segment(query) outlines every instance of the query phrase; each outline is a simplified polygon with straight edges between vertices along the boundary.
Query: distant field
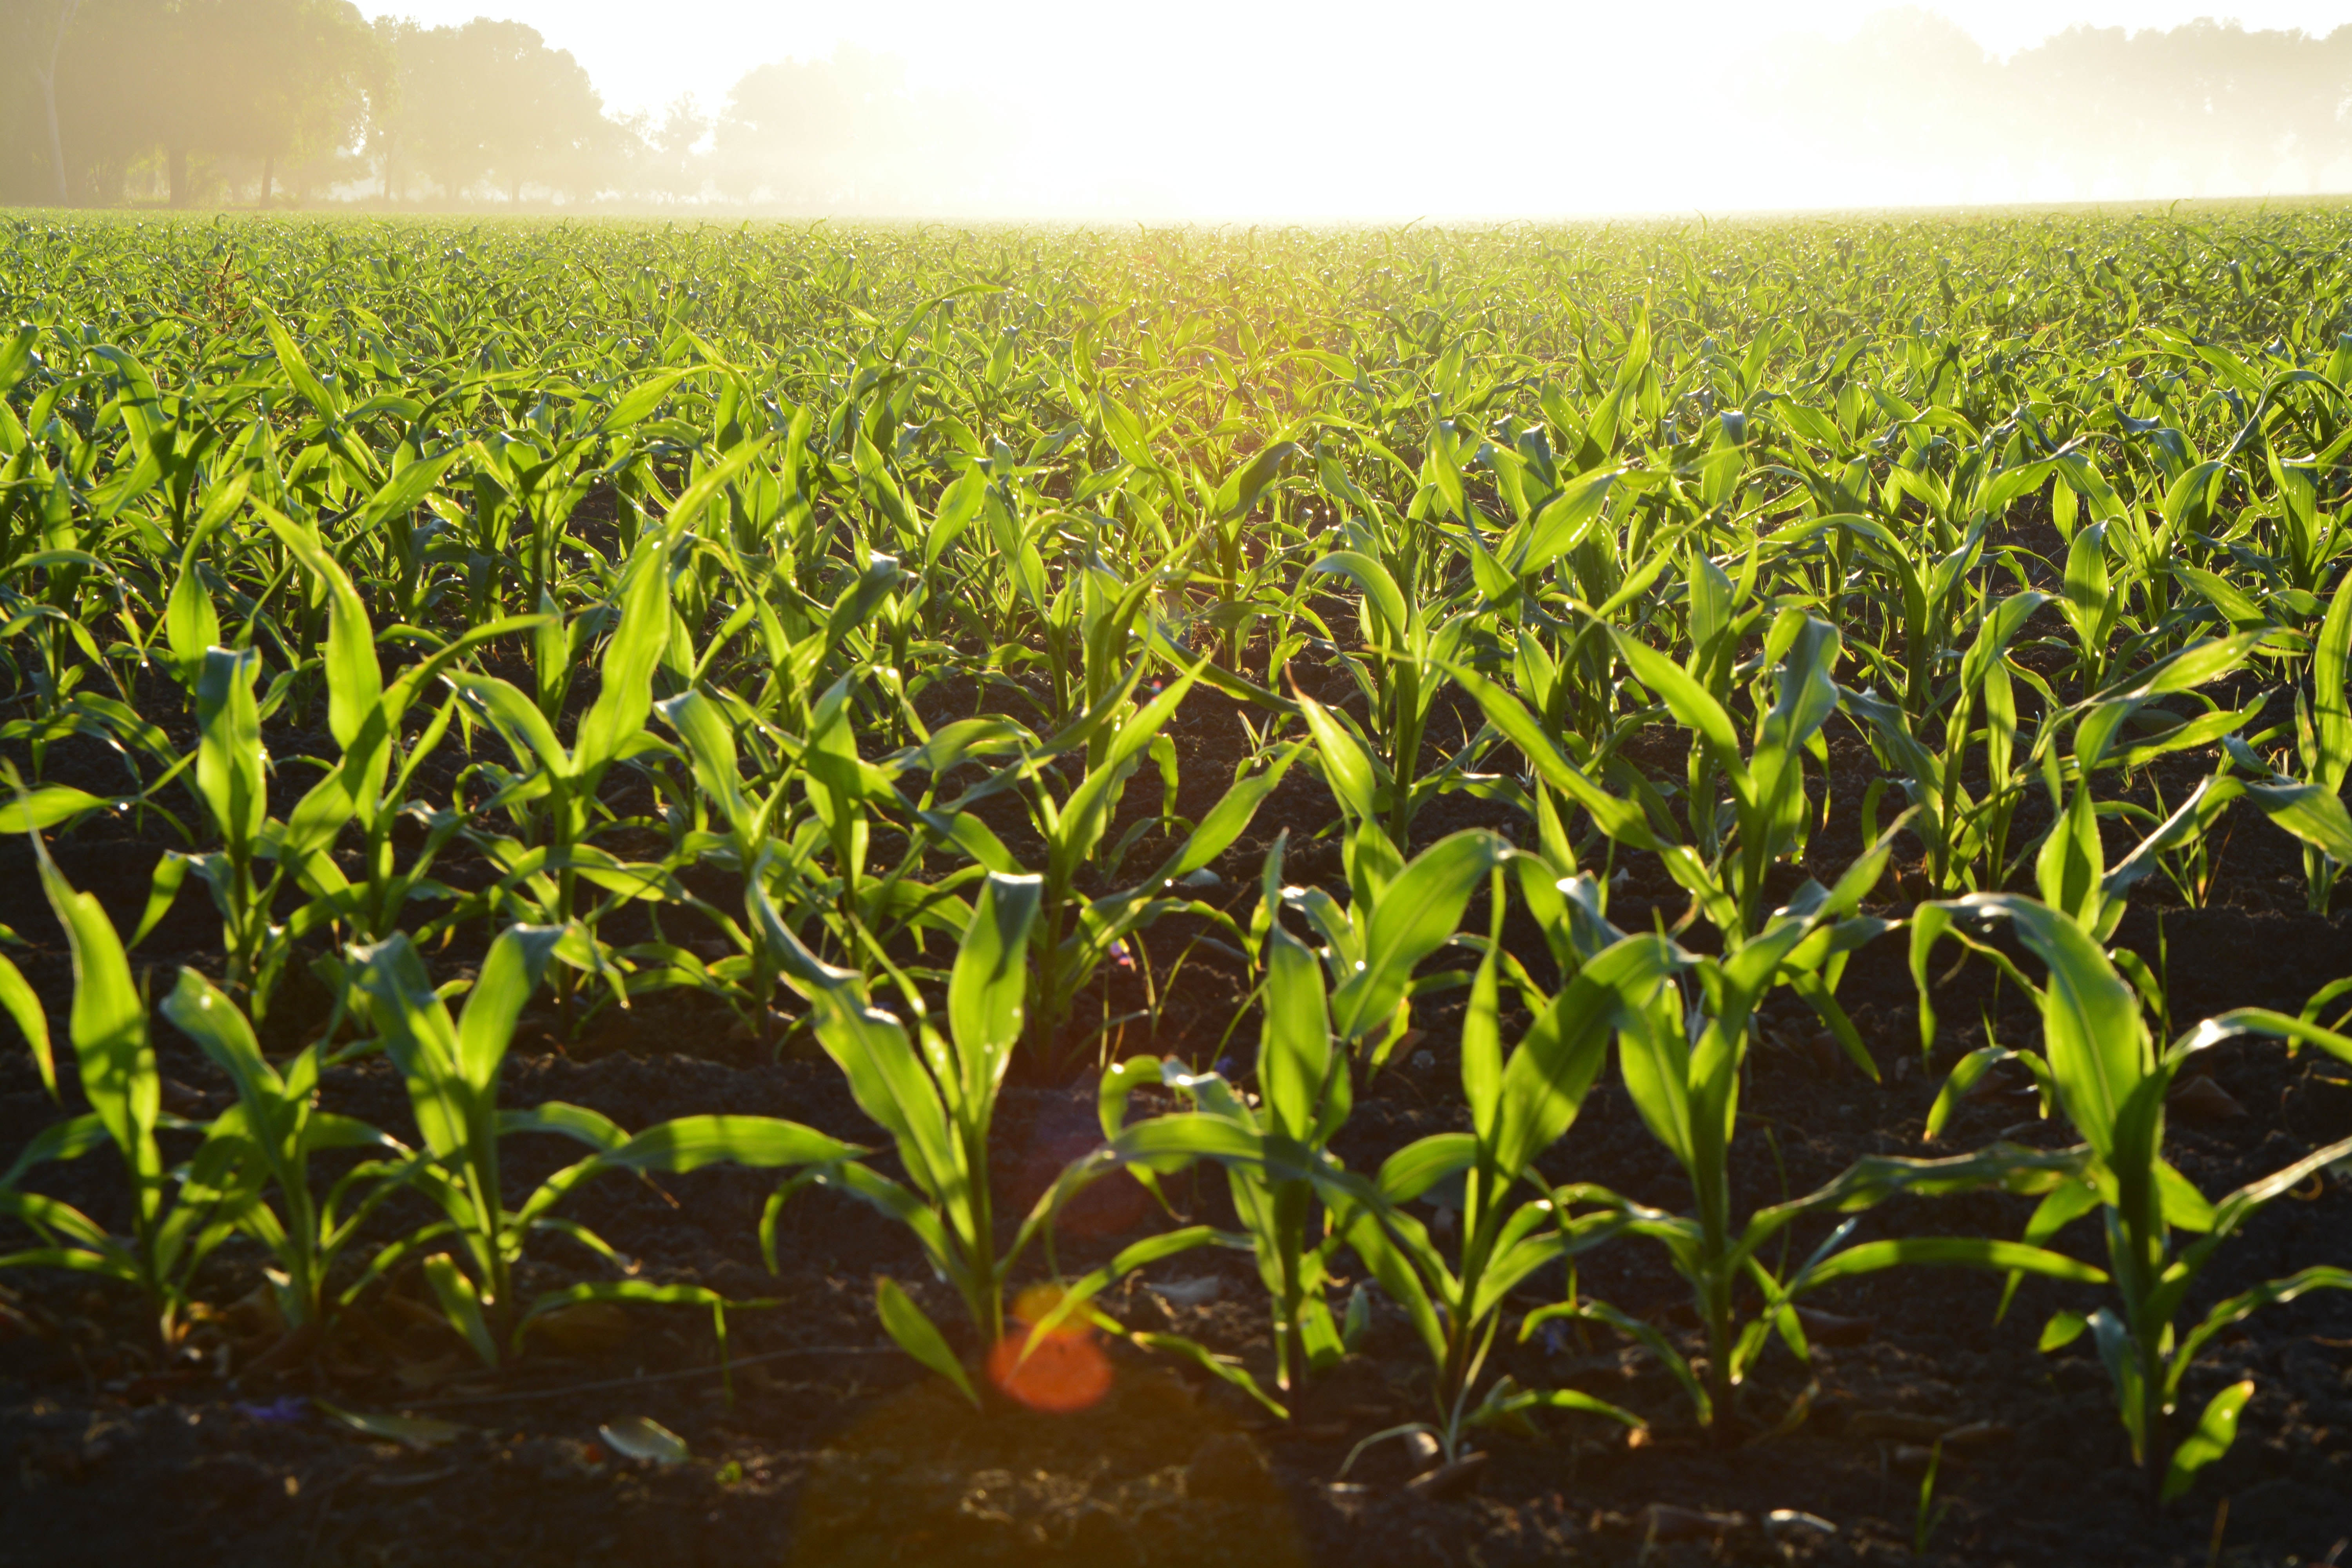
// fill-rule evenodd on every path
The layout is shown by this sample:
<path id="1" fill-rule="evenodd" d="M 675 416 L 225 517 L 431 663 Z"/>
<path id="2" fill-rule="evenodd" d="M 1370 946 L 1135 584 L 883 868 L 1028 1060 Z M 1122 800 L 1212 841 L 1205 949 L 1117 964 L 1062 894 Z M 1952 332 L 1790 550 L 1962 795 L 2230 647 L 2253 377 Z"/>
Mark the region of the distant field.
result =
<path id="1" fill-rule="evenodd" d="M 2333 1562 L 2352 1532 L 2352 938 L 2341 921 L 2352 765 L 2352 207 L 2315 204 L 1408 230 L 978 228 L 0 215 L 0 999 L 25 1040 L 0 1065 L 0 1440 L 37 1501 L 10 1529 L 26 1564 L 170 1545 L 198 1561 L 1495 1564 L 1562 1561 Z"/>

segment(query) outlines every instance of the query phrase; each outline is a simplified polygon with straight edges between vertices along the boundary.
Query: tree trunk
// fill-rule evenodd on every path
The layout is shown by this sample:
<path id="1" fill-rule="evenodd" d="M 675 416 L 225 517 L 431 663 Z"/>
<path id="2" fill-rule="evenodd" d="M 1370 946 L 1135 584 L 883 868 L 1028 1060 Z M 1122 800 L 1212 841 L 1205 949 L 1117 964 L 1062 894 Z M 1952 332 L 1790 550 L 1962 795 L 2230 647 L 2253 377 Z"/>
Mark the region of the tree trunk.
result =
<path id="1" fill-rule="evenodd" d="M 175 208 L 185 206 L 188 195 L 188 152 L 184 144 L 171 143 L 166 148 L 170 205 Z"/>
<path id="2" fill-rule="evenodd" d="M 70 204 L 55 89 L 55 78 L 64 39 L 81 0 L 64 0 L 58 9 L 46 68 L 35 67 L 35 73 L 42 89 L 47 123 L 55 197 L 59 206 Z"/>
<path id="3" fill-rule="evenodd" d="M 258 205 L 262 209 L 269 205 L 274 169 L 274 154 L 265 154 Z"/>
<path id="4" fill-rule="evenodd" d="M 51 69 L 38 73 L 47 115 L 55 201 L 59 207 L 70 205 L 55 90 L 53 64 Z"/>

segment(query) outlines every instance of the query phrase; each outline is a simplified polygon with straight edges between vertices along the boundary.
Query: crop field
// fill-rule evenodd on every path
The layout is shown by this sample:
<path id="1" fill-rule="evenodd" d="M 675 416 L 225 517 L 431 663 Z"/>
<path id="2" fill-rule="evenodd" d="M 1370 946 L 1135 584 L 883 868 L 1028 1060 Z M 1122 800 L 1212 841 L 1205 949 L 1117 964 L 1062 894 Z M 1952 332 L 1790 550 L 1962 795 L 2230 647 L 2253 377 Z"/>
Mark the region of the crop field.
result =
<path id="1" fill-rule="evenodd" d="M 2352 1552 L 2352 940 L 2340 909 L 2352 837 L 2352 208 L 2314 205 L 1479 230 L 1051 230 L 0 217 L 0 1363 L 1 1555 L 12 1563 L 709 1564 L 2320 1563 Z"/>

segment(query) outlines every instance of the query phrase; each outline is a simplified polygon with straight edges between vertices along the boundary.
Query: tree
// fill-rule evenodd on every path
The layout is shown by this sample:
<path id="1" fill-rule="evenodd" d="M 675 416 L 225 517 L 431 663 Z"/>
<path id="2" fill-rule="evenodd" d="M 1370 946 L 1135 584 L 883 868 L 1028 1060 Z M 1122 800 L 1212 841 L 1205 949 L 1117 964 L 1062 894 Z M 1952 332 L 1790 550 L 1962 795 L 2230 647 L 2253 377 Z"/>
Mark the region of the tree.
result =
<path id="1" fill-rule="evenodd" d="M 1966 162 L 1989 174 L 1997 159 L 2012 160 L 2011 180 L 2038 168 L 2057 168 L 2085 195 L 2110 179 L 2137 194 L 2168 186 L 2202 194 L 2228 177 L 2261 186 L 2277 178 L 2284 163 L 2299 160 L 2307 182 L 2346 152 L 2352 96 L 2352 27 L 2319 39 L 2296 31 L 2249 31 L 2237 24 L 2199 20 L 2170 29 L 2073 26 L 2000 63 L 1948 22 L 1915 9 L 1873 16 L 1849 43 L 1796 39 L 1774 47 L 1751 79 L 1750 105 L 1850 163 L 1898 173 L 1906 195 L 1917 191 L 1913 171 L 1939 163 Z"/>
<path id="2" fill-rule="evenodd" d="M 918 108 L 906 90 L 904 62 L 845 47 L 828 60 L 777 62 L 755 68 L 735 84 L 716 135 L 722 182 L 740 195 L 761 193 L 799 205 L 850 209 L 894 199 L 922 174 L 922 122 Z"/>
<path id="3" fill-rule="evenodd" d="M 271 197 L 275 167 L 279 161 L 343 146 L 357 137 L 370 77 L 374 36 L 350 0 L 187 0 L 179 9 L 204 83 L 184 133 L 210 152 L 257 158 L 262 165 L 258 200 L 265 206 Z"/>
<path id="4" fill-rule="evenodd" d="M 25 52 L 20 56 L 40 89 L 47 128 L 55 202 L 61 206 L 71 203 L 58 109 L 57 80 L 58 60 L 82 0 L 28 0 L 26 4 L 11 6 L 9 15 L 16 44 Z"/>
<path id="5" fill-rule="evenodd" d="M 478 18 L 459 27 L 383 26 L 379 33 L 394 54 L 394 95 L 383 133 L 390 189 L 392 166 L 417 169 L 430 177 L 447 198 L 460 197 L 486 181 L 496 180 L 518 204 L 527 184 L 574 195 L 597 189 L 626 152 L 626 131 L 608 117 L 586 73 L 569 52 L 549 48 L 537 30 L 519 23 Z"/>
<path id="6" fill-rule="evenodd" d="M 758 67 L 739 79 L 715 127 L 712 162 L 719 186 L 734 194 L 817 210 L 905 213 L 972 196 L 996 178 L 1014 132 L 1001 106 L 973 94 L 910 89 L 903 60 L 844 46 L 828 60 L 777 62 Z"/>
<path id="7" fill-rule="evenodd" d="M 681 201 L 699 195 L 708 178 L 695 150 L 711 131 L 714 121 L 701 110 L 695 95 L 689 92 L 674 100 L 667 109 L 660 125 L 648 138 L 648 189 Z"/>

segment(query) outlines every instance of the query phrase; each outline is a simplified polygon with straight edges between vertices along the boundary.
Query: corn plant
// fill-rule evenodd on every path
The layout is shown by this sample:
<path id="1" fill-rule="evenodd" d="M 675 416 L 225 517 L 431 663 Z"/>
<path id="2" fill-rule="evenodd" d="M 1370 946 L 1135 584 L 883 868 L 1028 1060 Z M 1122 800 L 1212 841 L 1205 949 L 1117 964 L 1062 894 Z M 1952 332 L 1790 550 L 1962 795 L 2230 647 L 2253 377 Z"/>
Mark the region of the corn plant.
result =
<path id="1" fill-rule="evenodd" d="M 1666 861 L 1732 946 L 1758 932 L 1763 918 L 1766 871 L 1777 859 L 1801 847 L 1809 808 L 1803 782 L 1804 753 L 1838 704 L 1833 672 L 1842 642 L 1838 628 L 1793 608 L 1777 616 L 1766 639 L 1762 666 L 1777 672 L 1777 694 L 1769 707 L 1759 700 L 1752 747 L 1743 751 L 1728 710 L 1688 671 L 1649 646 L 1621 633 L 1617 649 L 1635 676 L 1696 736 L 1690 763 L 1689 812 L 1694 841 L 1707 862 L 1706 876 L 1694 876 L 1690 859 L 1670 857 Z M 1716 779 L 1728 789 L 1732 833 L 1727 845 L 1717 831 Z"/>
<path id="2" fill-rule="evenodd" d="M 548 1211 L 590 1176 L 610 1170 L 689 1170 L 721 1160 L 762 1167 L 844 1160 L 855 1151 L 836 1140 L 780 1119 L 715 1116 L 679 1118 L 631 1137 L 609 1119 L 581 1107 L 550 1101 L 525 1112 L 499 1110 L 499 1078 L 520 1014 L 565 933 L 561 928 L 517 926 L 494 940 L 458 1018 L 453 1019 L 404 933 L 352 954 L 384 1048 L 403 1076 L 428 1163 L 409 1178 L 441 1211 L 444 1217 L 388 1245 L 370 1261 L 362 1285 L 416 1255 L 448 1323 L 487 1363 L 499 1361 L 502 1335 L 520 1335 L 532 1314 L 556 1302 L 520 1303 L 512 1292 L 513 1268 L 534 1233 L 561 1234 L 611 1259 L 618 1256 L 588 1228 Z M 500 1178 L 501 1140 L 525 1131 L 553 1133 L 586 1144 L 593 1153 L 549 1178 L 519 1205 L 509 1208 Z M 625 1299 L 630 1281 L 605 1289 Z M 425 1252 L 446 1238 L 455 1249 Z"/>
<path id="3" fill-rule="evenodd" d="M 2024 1242 L 2038 1248 L 2079 1217 L 2100 1215 L 2117 1303 L 2088 1315 L 2063 1310 L 2044 1328 L 2042 1347 L 2053 1351 L 2092 1331 L 2135 1458 L 2168 1502 L 2185 1493 L 2199 1471 L 2226 1452 L 2253 1384 L 2242 1380 L 2217 1393 L 2186 1430 L 2179 1420 L 2183 1378 L 2214 1337 L 2259 1309 L 2318 1289 L 2352 1289 L 2352 1270 L 2320 1263 L 2222 1300 L 2183 1334 L 2175 1323 L 2216 1250 L 2263 1206 L 2352 1152 L 2352 1139 L 2339 1141 L 2212 1201 L 2162 1155 L 2166 1099 L 2180 1069 L 2195 1054 L 2240 1034 L 2257 1033 L 2315 1045 L 2352 1062 L 2352 1041 L 2307 1021 L 2257 1008 L 2238 1009 L 2206 1020 L 2159 1049 L 2131 988 L 2081 924 L 2040 902 L 2014 895 L 1978 894 L 1938 908 L 1943 919 L 1916 928 L 1915 951 L 1928 948 L 1948 931 L 1981 948 L 1955 924 L 2005 921 L 2048 972 L 2044 984 L 2030 987 L 2043 1020 L 2042 1053 L 2028 1060 L 2083 1140 L 2080 1171 L 2045 1195 L 2025 1228 Z M 1990 1061 L 1979 1052 L 1956 1069 L 1930 1114 L 1929 1133 L 1941 1130 L 1956 1100 Z M 1932 1010 L 1922 988 L 1923 1026 L 1932 1026 Z M 2198 1237 L 2179 1245 L 2176 1231 Z"/>
<path id="4" fill-rule="evenodd" d="M 1030 1237 L 1026 1225 L 1010 1251 L 999 1254 L 989 1174 L 988 1133 L 1001 1086 L 1024 1025 L 1028 993 L 1025 955 L 1044 893 L 1041 878 L 992 875 L 978 900 L 949 982 L 949 1028 L 944 1036 L 919 1011 L 919 1047 L 900 1020 L 871 1005 L 859 973 L 821 963 L 779 919 L 761 889 L 752 891 L 786 978 L 816 1010 L 816 1037 L 844 1072 L 861 1108 L 892 1135 L 906 1173 L 903 1184 L 846 1159 L 818 1168 L 809 1179 L 842 1189 L 909 1227 L 935 1272 L 958 1290 L 974 1330 L 990 1344 L 1003 1336 L 1004 1275 Z M 887 1331 L 908 1352 L 974 1397 L 970 1381 L 939 1331 L 894 1281 L 880 1286 L 880 1317 Z M 761 1237 L 772 1270 L 775 1268 L 775 1225 L 789 1187 L 768 1208 Z M 908 987 L 909 1005 L 920 1005 L 919 993 Z"/>
<path id="5" fill-rule="evenodd" d="M 598 785 L 614 764 L 659 743 L 642 728 L 652 709 L 652 678 L 667 636 L 667 534 L 650 536 L 625 570 L 620 588 L 621 614 L 605 652 L 598 699 L 581 720 L 573 742 L 567 748 L 533 699 L 502 679 L 461 670 L 446 677 L 459 694 L 497 731 L 526 771 L 505 774 L 477 814 L 504 807 L 537 822 L 534 845 L 491 839 L 485 845 L 501 867 L 500 888 L 519 910 L 567 931 L 567 967 L 558 977 L 559 1002 L 570 1016 L 572 970 L 603 967 L 588 921 L 574 929 L 580 883 L 584 878 L 624 899 L 667 893 L 661 879 L 621 864 L 589 843 Z"/>
<path id="6" fill-rule="evenodd" d="M 1146 667 L 1140 659 L 1085 718 L 947 802 L 920 814 L 940 840 L 953 843 L 995 874 L 1014 875 L 1020 868 L 1011 853 L 970 808 L 995 795 L 1018 790 L 1046 847 L 1036 918 L 1025 930 L 1032 948 L 1038 1005 L 1026 1022 L 1031 1037 L 1044 1052 L 1055 1053 L 1074 998 L 1118 943 L 1166 915 L 1181 910 L 1232 927 L 1224 911 L 1174 892 L 1181 880 L 1208 865 L 1234 842 L 1300 752 L 1297 745 L 1283 747 L 1257 771 L 1237 781 L 1149 875 L 1131 884 L 1088 897 L 1079 887 L 1084 876 L 1112 882 L 1135 832 L 1105 854 L 1102 845 L 1125 784 L 1204 667 L 1197 660 L 1144 705 L 1127 713 L 1124 707 Z M 1083 749 L 1087 760 L 1076 782 L 1056 795 L 1052 761 Z"/>
<path id="7" fill-rule="evenodd" d="M 2004 868 L 2009 824 L 2031 776 L 2018 754 L 2018 714 L 2007 651 L 2024 624 L 2048 596 L 2031 591 L 2009 595 L 1986 616 L 1959 666 L 1957 689 L 1944 717 L 1943 744 L 1934 751 L 1918 736 L 1916 716 L 1901 705 L 1862 691 L 1841 689 L 1841 706 L 1868 724 L 1875 748 L 1916 813 L 1913 829 L 1927 848 L 1927 876 L 1940 890 L 1979 880 L 1980 863 L 1997 879 Z M 1980 710 L 1986 784 L 1981 799 L 1971 796 L 1960 778 Z"/>
<path id="8" fill-rule="evenodd" d="M 316 1103 L 324 1047 L 315 1043 L 302 1049 L 282 1071 L 264 1058 L 247 1018 L 228 996 L 194 970 L 184 968 L 173 990 L 162 1005 L 163 1015 L 228 1077 L 237 1094 L 237 1107 L 214 1122 L 206 1134 L 240 1150 L 240 1165 L 249 1173 L 242 1207 L 230 1213 L 237 1227 L 268 1247 L 278 1267 L 268 1275 L 281 1319 L 306 1342 L 313 1343 L 340 1301 L 330 1294 L 330 1275 L 371 1215 L 416 1168 L 411 1151 L 365 1121 L 320 1110 Z M 310 1161 L 322 1152 L 361 1150 L 371 1155 L 352 1165 L 321 1193 L 314 1184 Z"/>
<path id="9" fill-rule="evenodd" d="M 1391 844 L 1403 847 L 1418 807 L 1437 789 L 1443 779 L 1421 780 L 1419 763 L 1431 708 L 1445 684 L 1444 667 L 1453 661 L 1473 618 L 1457 609 L 1412 599 L 1381 561 L 1360 548 L 1332 551 L 1312 564 L 1307 573 L 1343 575 L 1360 589 L 1363 656 L 1335 650 L 1367 703 L 1371 787 L 1381 824 Z"/>
<path id="10" fill-rule="evenodd" d="M 2340 798 L 2347 774 L 2352 773 L 2352 701 L 2346 694 L 2352 682 L 2352 569 L 2347 571 L 2328 602 L 2309 663 L 2310 691 L 2296 690 L 2294 769 L 2280 767 L 2283 755 L 2264 769 L 2265 782 L 2251 788 L 2276 821 L 2295 830 L 2282 815 L 2291 811 L 2293 822 L 2308 824 L 2311 831 L 2300 834 L 2308 910 L 2326 913 L 2341 868 L 2352 863 L 2352 817 Z M 2241 743 L 2231 751 L 2242 763 L 2261 764 L 2252 747 Z"/>
<path id="11" fill-rule="evenodd" d="M 176 1348 L 193 1273 L 230 1234 L 264 1174 L 252 1158 L 253 1145 L 232 1121 L 215 1122 L 187 1162 L 168 1167 L 157 1138 L 158 1130 L 187 1125 L 161 1110 L 162 1079 L 149 1034 L 146 1000 L 133 982 L 123 944 L 97 900 L 68 884 L 36 833 L 34 842 L 43 889 L 67 936 L 75 981 L 68 1030 L 89 1112 L 53 1123 L 24 1146 L 0 1182 L 0 1210 L 32 1229 L 37 1245 L 0 1257 L 0 1268 L 47 1266 L 117 1280 L 137 1289 L 165 1356 Z M 121 1163 L 130 1195 L 131 1231 L 119 1237 L 73 1205 L 21 1187 L 23 1175 L 46 1162 L 77 1157 L 110 1144 Z M 23 1024 L 46 1082 L 56 1090 L 48 1033 L 20 979 L 12 1013 Z"/>
<path id="12" fill-rule="evenodd" d="M 1452 938 L 1482 876 L 1511 853 L 1507 842 L 1492 832 L 1473 829 L 1453 834 L 1405 863 L 1381 825 L 1366 754 L 1318 704 L 1302 697 L 1300 704 L 1345 822 L 1341 854 L 1350 895 L 1344 906 L 1319 889 L 1282 888 L 1279 902 L 1300 912 L 1325 944 L 1320 951 L 1332 984 L 1332 1028 L 1342 1044 L 1380 1068 L 1409 1027 L 1416 967 Z"/>
<path id="13" fill-rule="evenodd" d="M 465 826 L 462 813 L 415 809 L 408 801 L 417 766 L 437 748 L 448 729 L 458 698 L 452 693 L 413 738 L 404 738 L 404 722 L 420 698 L 457 662 L 496 637 L 535 628 L 532 618 L 518 617 L 473 627 L 385 681 L 371 618 L 351 578 L 314 533 L 280 518 L 272 522 L 278 538 L 312 576 L 329 601 L 321 658 L 329 692 L 328 726 L 342 753 L 340 763 L 305 794 L 264 847 L 313 899 L 300 923 L 311 928 L 331 920 L 354 944 L 370 944 L 393 935 L 411 900 L 448 899 L 451 891 L 429 876 L 434 860 Z M 422 816 L 427 832 L 425 846 L 402 867 L 392 842 L 393 828 L 404 814 Z M 359 880 L 349 879 L 331 853 L 347 826 L 356 826 L 362 839 Z M 348 974 L 340 958 L 330 955 L 319 966 L 340 997 L 347 993 Z M 169 892 L 168 881 L 159 879 L 158 893 Z"/>
<path id="14" fill-rule="evenodd" d="M 1622 1013 L 1646 1006 L 1676 963 L 1673 944 L 1657 936 L 1626 937 L 1594 954 L 1538 1014 L 1507 1057 L 1499 1029 L 1500 927 L 1505 882 L 1499 867 L 1490 876 L 1496 914 L 1471 993 L 1462 1037 L 1462 1089 L 1473 1117 L 1473 1132 L 1435 1134 L 1411 1143 L 1384 1161 L 1376 1180 L 1382 1208 L 1359 1207 L 1343 1220 L 1347 1237 L 1390 1297 L 1404 1308 L 1432 1362 L 1433 1420 L 1393 1430 L 1431 1432 L 1452 1462 L 1467 1431 L 1539 1406 L 1586 1411 L 1638 1426 L 1638 1416 L 1575 1389 L 1529 1390 L 1499 1379 L 1475 1406 L 1470 1403 L 1510 1292 L 1567 1250 L 1549 1196 L 1513 1197 L 1533 1161 L 1569 1131 L 1598 1074 Z M 1450 1260 L 1402 1206 L 1456 1176 L 1462 1183 L 1456 1253 Z"/>
<path id="15" fill-rule="evenodd" d="M 198 790 L 221 841 L 221 849 L 188 859 L 187 865 L 207 884 L 223 921 L 227 977 L 233 990 L 247 996 L 256 1013 L 263 1011 L 295 933 L 272 919 L 280 874 L 261 875 L 263 839 L 268 818 L 268 756 L 262 743 L 254 686 L 260 660 L 257 650 L 207 649 L 197 689 L 198 755 L 194 772 Z"/>
<path id="16" fill-rule="evenodd" d="M 2011 1182 L 2013 1162 L 1938 1166 L 1935 1163 L 1867 1162 L 1806 1198 L 1759 1210 L 1737 1226 L 1728 1158 L 1756 1005 L 1784 975 L 1815 972 L 1886 929 L 1886 922 L 1854 913 L 1860 900 L 1878 879 L 1890 849 L 1891 832 L 1843 874 L 1832 889 L 1810 881 L 1747 942 L 1720 960 L 1686 956 L 1675 966 L 1690 979 L 1622 999 L 1618 1065 L 1628 1094 L 1645 1126 L 1686 1171 L 1695 1211 L 1685 1216 L 1638 1205 L 1598 1185 L 1570 1183 L 1553 1194 L 1564 1217 L 1589 1205 L 1590 1213 L 1561 1224 L 1582 1243 L 1622 1232 L 1659 1242 L 1688 1285 L 1706 1341 L 1706 1377 L 1662 1337 L 1602 1303 L 1570 1302 L 1561 1310 L 1611 1323 L 1643 1339 L 1683 1384 L 1702 1423 L 1730 1434 L 1733 1394 L 1775 1329 L 1801 1358 L 1807 1353 L 1801 1329 L 1786 1302 L 1831 1280 L 1908 1263 L 1993 1267 L 2087 1280 L 2098 1272 L 2040 1248 L 1970 1238 L 1915 1237 L 1843 1247 L 1853 1226 L 1843 1226 L 1794 1273 L 1782 1280 L 1759 1257 L 1763 1246 L 1804 1214 L 1859 1210 L 1903 1190 L 1944 1192 Z M 1585 900 L 1576 939 L 1588 943 L 1625 940 Z M 1767 1295 L 1763 1310 L 1743 1321 L 1736 1298 L 1742 1279 L 1753 1279 Z M 1588 952 L 1580 978 L 1601 955 Z"/>
<path id="17" fill-rule="evenodd" d="M 1253 1101 L 1217 1073 L 1193 1074 L 1151 1058 L 1137 1058 L 1105 1073 L 1099 1096 L 1105 1137 L 1115 1144 L 1125 1127 L 1132 1090 L 1147 1083 L 1174 1089 L 1201 1112 L 1231 1122 L 1246 1135 L 1297 1153 L 1289 1162 L 1232 1161 L 1225 1165 L 1232 1199 L 1271 1298 L 1278 1387 L 1286 1391 L 1339 1359 L 1347 1346 L 1326 1297 L 1332 1258 L 1344 1241 L 1343 1233 L 1317 1222 L 1314 1180 L 1295 1171 L 1298 1163 L 1328 1159 L 1328 1144 L 1349 1115 L 1354 1091 L 1349 1054 L 1332 1030 L 1323 973 L 1311 949 L 1276 922 L 1265 932 L 1261 1031 L 1255 1073 L 1261 1095 Z M 1265 868 L 1262 909 L 1275 910 L 1282 903 L 1281 868 L 1286 833 L 1270 848 Z M 1150 1184 L 1154 1174 L 1147 1165 L 1139 1178 Z"/>

